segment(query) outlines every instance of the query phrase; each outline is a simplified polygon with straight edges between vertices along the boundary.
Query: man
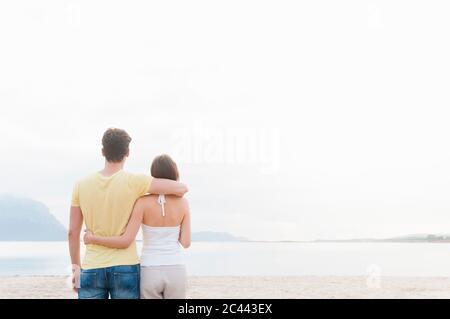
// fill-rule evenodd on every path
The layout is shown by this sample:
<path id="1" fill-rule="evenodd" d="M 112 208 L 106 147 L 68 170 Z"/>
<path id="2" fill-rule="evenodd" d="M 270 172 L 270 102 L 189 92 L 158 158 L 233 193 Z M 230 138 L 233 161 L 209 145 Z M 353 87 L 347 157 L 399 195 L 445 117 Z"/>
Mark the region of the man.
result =
<path id="1" fill-rule="evenodd" d="M 78 291 L 78 298 L 86 299 L 139 299 L 140 268 L 135 242 L 127 249 L 115 249 L 93 245 L 87 245 L 85 257 L 82 266 L 80 262 L 80 233 L 84 221 L 86 228 L 96 234 L 103 236 L 117 236 L 122 234 L 126 228 L 136 200 L 148 193 L 183 196 L 188 190 L 184 184 L 170 180 L 152 178 L 147 175 L 136 175 L 123 171 L 124 165 L 129 153 L 130 136 L 123 130 L 117 129 L 108 129 L 104 134 L 102 141 L 103 147 L 102 152 L 105 159 L 105 165 L 103 170 L 90 176 L 76 184 L 74 188 L 70 213 L 69 238 L 69 246 L 72 263 L 74 289 Z M 81 271 L 78 290 L 76 285 L 77 279 L 77 270 L 81 267 Z"/>

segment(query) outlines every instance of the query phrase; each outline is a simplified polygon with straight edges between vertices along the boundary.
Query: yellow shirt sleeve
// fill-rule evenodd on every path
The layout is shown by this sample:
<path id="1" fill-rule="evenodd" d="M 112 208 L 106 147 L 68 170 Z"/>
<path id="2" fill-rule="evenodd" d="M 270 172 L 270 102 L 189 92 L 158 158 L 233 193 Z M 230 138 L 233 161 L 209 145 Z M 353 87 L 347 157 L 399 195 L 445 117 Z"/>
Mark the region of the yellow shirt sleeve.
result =
<path id="1" fill-rule="evenodd" d="M 141 174 L 135 174 L 137 175 L 132 175 L 131 178 L 130 184 L 135 191 L 137 196 L 141 197 L 149 193 L 149 190 L 153 179 L 154 178 L 149 175 Z"/>
<path id="2" fill-rule="evenodd" d="M 73 207 L 80 207 L 79 194 L 79 184 L 77 183 L 74 187 L 72 196 L 71 205 Z"/>

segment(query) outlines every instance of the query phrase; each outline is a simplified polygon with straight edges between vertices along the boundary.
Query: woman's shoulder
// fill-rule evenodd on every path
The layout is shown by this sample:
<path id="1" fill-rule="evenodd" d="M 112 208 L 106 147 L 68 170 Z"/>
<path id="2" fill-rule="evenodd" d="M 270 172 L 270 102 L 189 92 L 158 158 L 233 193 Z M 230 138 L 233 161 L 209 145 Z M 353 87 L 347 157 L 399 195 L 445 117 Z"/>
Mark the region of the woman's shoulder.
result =
<path id="1" fill-rule="evenodd" d="M 189 207 L 188 201 L 185 197 L 181 197 L 173 195 L 166 195 L 166 202 L 176 205 L 181 208 L 185 208 L 188 209 Z"/>
<path id="2" fill-rule="evenodd" d="M 147 206 L 152 205 L 157 203 L 158 197 L 160 195 L 148 194 L 144 196 L 143 196 L 136 201 L 136 205 L 140 205 Z"/>
<path id="3" fill-rule="evenodd" d="M 154 203 L 158 204 L 159 196 L 161 195 L 155 194 L 148 194 L 138 199 L 136 203 L 147 204 Z M 185 206 L 188 202 L 186 198 L 185 197 L 181 197 L 174 195 L 165 195 L 166 202 L 170 202 L 174 203 L 185 204 Z"/>
<path id="4" fill-rule="evenodd" d="M 166 200 L 169 200 L 175 202 L 182 203 L 186 203 L 188 202 L 186 198 L 184 197 L 182 197 L 174 195 L 165 195 Z"/>
<path id="5" fill-rule="evenodd" d="M 167 204 L 178 206 L 180 208 L 184 208 L 188 209 L 189 207 L 188 201 L 185 197 L 181 197 L 173 195 L 165 195 L 166 203 Z M 160 195 L 156 194 L 149 194 L 142 197 L 137 200 L 136 205 L 141 205 L 147 207 L 149 207 L 157 205 L 159 206 L 158 200 Z"/>

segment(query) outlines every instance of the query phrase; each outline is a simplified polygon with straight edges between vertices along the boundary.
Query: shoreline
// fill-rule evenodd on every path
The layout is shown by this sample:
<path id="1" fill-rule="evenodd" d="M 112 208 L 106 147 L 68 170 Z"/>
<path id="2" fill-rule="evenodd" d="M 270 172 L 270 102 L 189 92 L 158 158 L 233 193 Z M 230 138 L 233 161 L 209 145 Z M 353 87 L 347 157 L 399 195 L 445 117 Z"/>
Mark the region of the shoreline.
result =
<path id="1" fill-rule="evenodd" d="M 188 299 L 354 299 L 358 298 L 365 299 L 378 299 L 382 298 L 393 299 L 402 298 L 409 299 L 450 298 L 450 277 L 376 277 L 372 278 L 361 276 L 348 277 L 344 276 L 295 276 L 273 277 L 238 277 L 225 276 L 221 277 L 188 277 Z M 68 284 L 68 276 L 18 276 L 1 277 L 0 284 L 0 299 L 76 299 L 76 294 L 72 292 Z"/>

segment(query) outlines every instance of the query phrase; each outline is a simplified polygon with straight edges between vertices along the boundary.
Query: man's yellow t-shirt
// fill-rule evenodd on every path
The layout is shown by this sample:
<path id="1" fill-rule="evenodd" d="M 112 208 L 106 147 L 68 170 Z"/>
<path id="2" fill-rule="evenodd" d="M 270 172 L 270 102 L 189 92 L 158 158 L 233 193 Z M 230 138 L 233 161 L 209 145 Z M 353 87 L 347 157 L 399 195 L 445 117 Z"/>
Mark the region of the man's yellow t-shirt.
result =
<path id="1" fill-rule="evenodd" d="M 104 236 L 119 236 L 124 233 L 133 210 L 134 205 L 137 200 L 148 192 L 152 181 L 152 177 L 147 175 L 139 175 L 128 173 L 122 170 L 109 177 L 106 177 L 99 173 L 97 173 L 77 183 L 75 186 L 72 199 L 72 206 L 81 208 L 86 228 L 97 235 Z M 135 242 L 126 249 L 116 249 L 95 245 L 87 245 L 85 257 L 81 267 L 87 269 L 103 268 L 122 265 L 134 265 L 139 263 L 136 246 Z"/>

